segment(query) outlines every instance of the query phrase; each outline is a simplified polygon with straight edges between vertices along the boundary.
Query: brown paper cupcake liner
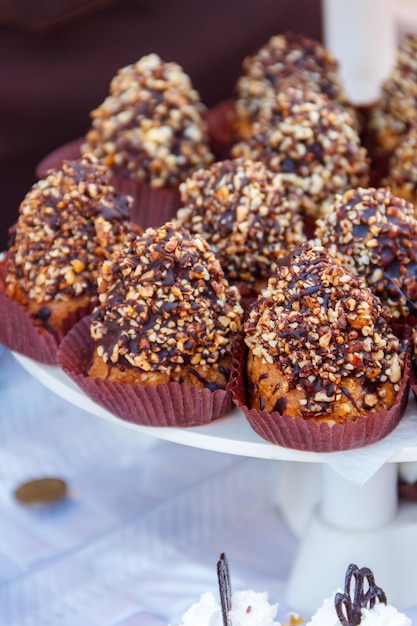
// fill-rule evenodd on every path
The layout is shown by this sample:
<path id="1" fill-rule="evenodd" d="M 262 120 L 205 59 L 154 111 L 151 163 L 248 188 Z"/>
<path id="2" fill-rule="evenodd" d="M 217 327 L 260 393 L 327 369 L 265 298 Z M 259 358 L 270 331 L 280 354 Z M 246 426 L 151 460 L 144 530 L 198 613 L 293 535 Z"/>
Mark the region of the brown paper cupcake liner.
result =
<path id="1" fill-rule="evenodd" d="M 389 170 L 389 162 L 392 152 L 381 148 L 378 144 L 375 134 L 369 127 L 369 122 L 373 111 L 377 103 L 373 103 L 368 105 L 357 107 L 358 113 L 362 120 L 361 143 L 367 150 L 370 161 L 370 186 L 377 187 L 381 186 Z"/>
<path id="2" fill-rule="evenodd" d="M 381 151 L 383 150 L 376 151 L 371 149 L 369 152 L 371 160 L 370 181 L 370 185 L 374 187 L 378 187 L 385 186 L 384 179 L 388 176 L 389 172 L 390 164 L 390 160 L 392 155 L 392 151 Z"/>
<path id="3" fill-rule="evenodd" d="M 411 359 L 412 363 L 412 365 L 410 373 L 410 386 L 416 400 L 417 400 L 417 360 L 415 355 L 413 355 Z"/>
<path id="4" fill-rule="evenodd" d="M 218 103 L 209 109 L 205 118 L 207 123 L 210 146 L 216 160 L 222 160 L 229 159 L 231 148 L 236 140 L 234 129 L 235 125 L 235 105 L 233 99 L 228 99 Z"/>
<path id="5" fill-rule="evenodd" d="M 90 322 L 89 318 L 84 318 L 67 335 L 59 348 L 58 363 L 66 374 L 94 401 L 121 419 L 134 424 L 156 427 L 187 427 L 204 425 L 228 413 L 233 406 L 230 392 L 225 390 L 212 391 L 208 389 L 175 382 L 155 386 L 149 385 L 135 385 L 90 378 L 88 372 L 94 349 L 94 343 L 90 335 L 89 326 Z"/>
<path id="6" fill-rule="evenodd" d="M 400 420 L 405 410 L 408 399 L 410 364 L 411 359 L 407 358 L 401 386 L 395 404 L 388 410 L 370 413 L 365 417 L 361 417 L 344 425 L 338 424 L 330 426 L 326 423 L 319 424 L 312 419 L 306 419 L 276 412 L 270 413 L 249 408 L 246 390 L 246 367 L 247 349 L 244 342 L 244 335 L 242 330 L 238 336 L 235 344 L 229 388 L 234 402 L 243 412 L 253 430 L 263 438 L 273 443 L 284 447 L 301 450 L 319 452 L 326 452 L 347 450 L 365 446 L 375 442 L 388 435 L 393 430 Z"/>
<path id="7" fill-rule="evenodd" d="M 52 333 L 43 328 L 36 322 L 31 314 L 19 303 L 11 298 L 5 293 L 3 279 L 0 279 L 0 313 L 1 317 L 0 334 L 0 342 L 9 349 L 28 357 L 40 363 L 51 365 L 56 365 L 57 359 L 58 347 L 71 328 L 83 317 L 91 312 L 92 304 L 87 307 L 81 307 L 76 311 L 70 313 L 62 322 L 60 329 Z"/>
<path id="8" fill-rule="evenodd" d="M 75 160 L 81 158 L 81 147 L 84 141 L 84 138 L 78 138 L 57 148 L 44 157 L 38 164 L 35 170 L 36 176 L 40 179 L 44 179 L 48 171 L 47 170 L 60 168 L 64 160 Z"/>

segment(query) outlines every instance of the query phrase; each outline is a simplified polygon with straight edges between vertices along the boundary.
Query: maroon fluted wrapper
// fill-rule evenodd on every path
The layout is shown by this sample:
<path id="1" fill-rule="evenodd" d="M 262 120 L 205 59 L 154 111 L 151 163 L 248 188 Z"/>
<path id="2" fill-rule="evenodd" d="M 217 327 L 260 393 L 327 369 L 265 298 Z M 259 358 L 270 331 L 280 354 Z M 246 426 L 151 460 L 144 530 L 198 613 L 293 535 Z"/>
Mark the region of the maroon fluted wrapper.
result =
<path id="1" fill-rule="evenodd" d="M 92 359 L 95 345 L 91 337 L 89 328 L 90 322 L 89 318 L 84 318 L 67 335 L 59 348 L 58 363 L 65 373 L 95 402 L 121 419 L 134 424 L 155 427 L 187 427 L 204 425 L 228 413 L 233 406 L 230 392 L 222 389 L 213 391 L 184 383 L 171 382 L 167 384 L 149 385 L 135 385 L 92 378 L 87 375 Z"/>
<path id="2" fill-rule="evenodd" d="M 0 331 L 0 342 L 9 349 L 28 357 L 40 363 L 56 366 L 57 360 L 58 347 L 71 328 L 84 316 L 90 313 L 93 305 L 80 307 L 77 311 L 70 312 L 62 321 L 61 327 L 52 333 L 41 326 L 21 303 L 16 301 L 5 293 L 5 284 L 1 275 L 4 268 L 0 267 L 0 314 L 1 318 Z"/>
<path id="3" fill-rule="evenodd" d="M 285 447 L 300 450 L 318 452 L 327 452 L 347 450 L 362 447 L 378 441 L 388 435 L 396 426 L 404 413 L 408 400 L 410 365 L 410 360 L 408 356 L 401 385 L 396 401 L 390 409 L 377 412 L 371 411 L 367 416 L 361 417 L 343 424 L 335 424 L 331 426 L 326 423 L 319 424 L 313 419 L 305 419 L 301 416 L 295 417 L 286 414 L 282 415 L 276 411 L 270 413 L 253 409 L 248 406 L 246 375 L 247 348 L 244 342 L 244 332 L 240 331 L 235 343 L 229 388 L 232 394 L 233 401 L 243 412 L 254 431 L 263 438 L 275 444 Z"/>
<path id="4" fill-rule="evenodd" d="M 412 365 L 410 375 L 410 385 L 415 398 L 417 401 L 417 360 L 415 355 L 413 355 L 412 358 Z"/>
<path id="5" fill-rule="evenodd" d="M 78 138 L 55 149 L 43 158 L 36 167 L 35 171 L 37 178 L 42 179 L 46 177 L 47 173 L 50 169 L 57 169 L 61 167 L 64 160 L 76 160 L 81 158 L 81 147 L 84 142 L 84 138 Z"/>
<path id="6" fill-rule="evenodd" d="M 377 102 L 366 105 L 358 106 L 357 111 L 361 121 L 361 131 L 360 135 L 362 145 L 366 148 L 370 161 L 370 186 L 377 187 L 381 186 L 385 177 L 387 176 L 389 168 L 389 161 L 393 152 L 382 149 L 378 144 L 377 138 L 374 132 L 370 129 L 369 125 L 372 114 Z"/>
<path id="7" fill-rule="evenodd" d="M 370 176 L 370 185 L 377 188 L 385 185 L 385 180 L 389 173 L 390 167 L 390 160 L 394 151 L 389 151 L 378 148 L 373 144 L 371 139 L 368 144 L 368 153 L 371 159 Z"/>
<path id="8" fill-rule="evenodd" d="M 210 143 L 210 147 L 216 159 L 221 160 L 229 159 L 231 148 L 236 141 L 235 128 L 235 101 L 232 99 L 227 99 L 216 104 L 208 110 L 205 118 L 207 125 Z"/>

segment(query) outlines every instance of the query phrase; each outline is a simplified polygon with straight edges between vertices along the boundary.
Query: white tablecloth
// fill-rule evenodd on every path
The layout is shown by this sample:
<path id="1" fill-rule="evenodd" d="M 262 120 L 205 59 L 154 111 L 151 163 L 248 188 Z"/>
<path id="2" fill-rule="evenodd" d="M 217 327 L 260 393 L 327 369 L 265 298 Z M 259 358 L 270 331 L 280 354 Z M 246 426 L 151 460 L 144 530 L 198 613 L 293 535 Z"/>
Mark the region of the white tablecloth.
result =
<path id="1" fill-rule="evenodd" d="M 279 618 L 284 619 L 290 609 L 285 600 L 285 588 L 297 548 L 297 541 L 285 524 L 272 496 L 278 462 L 211 452 L 159 440 L 107 422 L 77 409 L 31 378 L 9 352 L 0 348 L 0 626 L 161 626 L 178 624 L 184 611 L 206 591 L 217 593 L 216 563 L 221 552 L 226 552 L 229 562 L 233 588 L 269 591 L 270 601 L 280 603 Z M 13 492 L 21 482 L 45 476 L 59 476 L 68 483 L 69 498 L 47 507 L 29 508 L 17 503 Z M 417 603 L 406 612 L 417 622 Z M 343 585 L 343 581 L 335 581 L 335 586 Z"/>

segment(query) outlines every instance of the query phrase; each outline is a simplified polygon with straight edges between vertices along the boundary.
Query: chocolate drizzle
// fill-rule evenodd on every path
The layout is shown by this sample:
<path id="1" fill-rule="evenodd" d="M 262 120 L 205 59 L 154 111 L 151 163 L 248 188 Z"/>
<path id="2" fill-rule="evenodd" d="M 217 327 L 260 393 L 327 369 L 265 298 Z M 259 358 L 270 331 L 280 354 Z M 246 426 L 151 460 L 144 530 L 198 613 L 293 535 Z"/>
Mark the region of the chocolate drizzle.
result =
<path id="1" fill-rule="evenodd" d="M 335 597 L 335 609 L 339 620 L 342 626 L 358 626 L 361 622 L 362 612 L 362 608 L 367 608 L 371 609 L 375 606 L 376 600 L 382 603 L 387 603 L 386 595 L 382 589 L 375 585 L 374 576 L 371 570 L 365 567 L 360 569 L 354 564 L 350 564 L 346 572 L 344 593 L 337 593 Z"/>
<path id="2" fill-rule="evenodd" d="M 49 325 L 49 320 L 52 313 L 51 309 L 47 307 L 42 307 L 40 310 L 33 314 L 34 319 L 38 319 L 42 322 L 42 326 L 49 332 L 53 333 L 54 331 L 50 324 Z"/>
<path id="3" fill-rule="evenodd" d="M 230 613 L 232 606 L 232 594 L 229 569 L 228 562 L 225 554 L 222 553 L 217 564 L 217 571 L 220 597 L 222 612 L 223 626 L 232 626 L 230 615 Z"/>

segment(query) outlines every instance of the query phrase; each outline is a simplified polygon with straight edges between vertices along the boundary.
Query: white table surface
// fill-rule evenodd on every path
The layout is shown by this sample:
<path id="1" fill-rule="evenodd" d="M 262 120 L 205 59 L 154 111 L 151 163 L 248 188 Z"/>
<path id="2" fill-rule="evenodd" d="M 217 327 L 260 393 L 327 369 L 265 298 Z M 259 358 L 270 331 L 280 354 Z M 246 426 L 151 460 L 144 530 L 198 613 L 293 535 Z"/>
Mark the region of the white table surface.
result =
<path id="1" fill-rule="evenodd" d="M 213 452 L 153 438 L 101 419 L 70 404 L 36 381 L 0 345 L 0 625 L 11 626 L 160 626 L 180 624 L 181 614 L 206 591 L 217 592 L 216 563 L 221 552 L 226 552 L 229 561 L 233 588 L 269 591 L 270 601 L 280 603 L 278 618 L 283 620 L 290 609 L 285 600 L 286 585 L 298 544 L 281 517 L 273 498 L 273 485 L 281 462 Z M 27 508 L 15 501 L 13 492 L 21 482 L 44 476 L 59 476 L 67 481 L 70 497 L 59 503 L 41 508 Z M 417 623 L 417 603 L 405 611 Z M 335 588 L 344 582 L 335 581 Z"/>

